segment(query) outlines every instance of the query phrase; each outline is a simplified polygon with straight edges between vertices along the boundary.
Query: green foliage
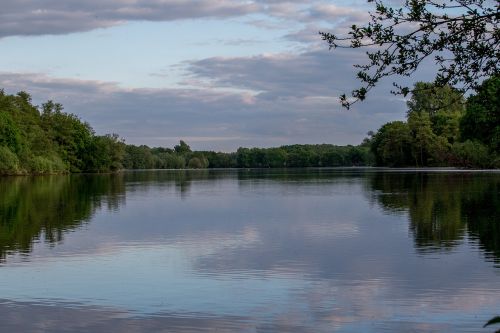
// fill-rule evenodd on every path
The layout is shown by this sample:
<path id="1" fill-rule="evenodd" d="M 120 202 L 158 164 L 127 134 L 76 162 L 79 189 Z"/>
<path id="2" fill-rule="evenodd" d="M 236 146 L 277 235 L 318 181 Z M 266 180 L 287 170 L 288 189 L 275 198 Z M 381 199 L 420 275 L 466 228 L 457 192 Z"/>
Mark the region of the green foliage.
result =
<path id="1" fill-rule="evenodd" d="M 31 104 L 31 97 L 24 92 L 9 96 L 0 89 L 0 173 L 5 174 L 85 172 L 112 172 L 124 169 L 235 168 L 329 167 L 378 165 L 391 167 L 456 165 L 463 167 L 500 167 L 499 76 L 486 81 L 478 90 L 478 94 L 469 98 L 464 116 L 462 96 L 450 86 L 439 87 L 434 84 L 418 82 L 408 103 L 407 122 L 397 121 L 383 125 L 377 133 L 370 133 L 360 146 L 312 145 L 291 145 L 272 148 L 239 148 L 235 154 L 209 151 L 193 152 L 188 144 L 182 140 L 173 149 L 169 148 L 127 145 L 116 135 L 96 136 L 90 126 L 72 114 L 64 113 L 62 105 L 49 101 L 42 105 L 41 112 Z M 461 137 L 466 142 L 458 142 Z"/>
<path id="2" fill-rule="evenodd" d="M 371 165 L 373 161 L 372 155 L 367 147 L 356 146 L 339 146 L 323 144 L 321 145 L 293 145 L 276 148 L 261 149 L 257 148 L 239 148 L 236 153 L 237 167 L 243 168 L 258 167 L 256 168 L 293 167 L 330 167 Z"/>
<path id="3" fill-rule="evenodd" d="M 15 174 L 19 172 L 20 171 L 20 167 L 18 158 L 8 147 L 4 146 L 0 146 L 0 175 L 5 174 Z"/>
<path id="4" fill-rule="evenodd" d="M 202 157 L 192 157 L 189 161 L 187 166 L 188 168 L 197 169 L 207 168 L 209 164 L 207 159 Z"/>
<path id="5" fill-rule="evenodd" d="M 449 86 L 439 87 L 433 84 L 420 82 L 415 85 L 412 96 L 408 103 L 407 122 L 394 122 L 383 125 L 371 139 L 365 139 L 366 143 L 371 145 L 377 165 L 386 166 L 450 166 L 484 168 L 500 168 L 500 142 L 496 138 L 500 138 L 500 122 L 499 93 L 500 81 L 498 76 L 484 82 L 477 94 L 468 98 L 466 111 L 464 111 L 463 99 L 457 91 Z"/>
<path id="6" fill-rule="evenodd" d="M 8 147 L 11 151 L 16 152 L 20 150 L 21 140 L 20 136 L 20 132 L 18 128 L 14 122 L 10 114 L 6 113 L 0 113 L 0 145 Z"/>
<path id="7" fill-rule="evenodd" d="M 43 174 L 62 173 L 67 172 L 67 167 L 65 163 L 57 156 L 53 156 L 49 157 L 45 156 L 35 156 L 28 160 L 28 165 L 30 173 L 37 174 Z"/>
<path id="8" fill-rule="evenodd" d="M 494 152 L 500 152 L 500 76 L 498 75 L 485 81 L 477 90 L 476 95 L 471 96 L 468 100 L 465 114 L 460 123 L 461 133 L 463 140 L 477 140 L 489 147 Z"/>
<path id="9" fill-rule="evenodd" d="M 487 168 L 492 166 L 492 161 L 487 147 L 479 141 L 474 141 L 468 140 L 462 143 L 457 143 L 453 144 L 452 149 L 452 153 L 455 159 L 455 164 L 463 167 L 472 168 L 474 167 L 479 168 Z"/>
<path id="10" fill-rule="evenodd" d="M 125 155 L 123 163 L 126 169 L 148 169 L 155 168 L 153 155 L 152 154 L 150 148 L 144 145 L 138 146 L 130 145 L 125 146 Z"/>
<path id="11" fill-rule="evenodd" d="M 274 168 L 297 167 L 327 167 L 350 166 L 365 166 L 373 164 L 374 157 L 368 146 L 339 146 L 323 144 L 321 145 L 294 145 L 275 148 L 240 148 L 234 153 L 227 153 L 208 151 L 188 151 L 184 149 L 182 153 L 166 148 L 151 148 L 144 146 L 139 147 L 127 145 L 125 149 L 124 166 L 129 169 L 149 169 L 153 168 L 164 169 L 197 168 Z"/>
<path id="12" fill-rule="evenodd" d="M 427 166 L 433 150 L 436 137 L 432 129 L 429 113 L 419 113 L 413 112 L 409 114 L 408 121 L 408 127 L 409 127 L 412 139 L 412 152 L 416 166 Z"/>
<path id="13" fill-rule="evenodd" d="M 1 158 L 1 174 L 22 174 L 26 173 L 43 174 L 88 171 L 115 171 L 122 168 L 123 152 L 123 145 L 117 136 L 107 136 L 101 137 L 95 136 L 90 125 L 80 120 L 77 116 L 63 112 L 62 105 L 49 101 L 42 105 L 41 112 L 31 102 L 31 96 L 25 92 L 20 92 L 16 95 L 8 95 L 0 90 L 0 134 Z"/>
<path id="14" fill-rule="evenodd" d="M 447 85 L 442 87 L 437 86 L 433 83 L 425 82 L 417 82 L 414 86 L 410 100 L 407 103 L 409 113 L 414 112 L 420 113 L 423 112 L 428 113 L 431 118 L 437 116 L 438 112 L 445 109 L 448 113 L 462 113 L 464 109 L 464 99 L 461 93 L 457 90 Z"/>
<path id="15" fill-rule="evenodd" d="M 186 163 L 185 157 L 172 154 L 169 154 L 166 158 L 165 160 L 166 164 L 165 168 L 174 169 L 180 169 L 185 167 Z"/>
<path id="16" fill-rule="evenodd" d="M 115 135 L 95 136 L 93 137 L 91 142 L 87 149 L 87 153 L 85 161 L 85 171 L 100 172 L 117 171 L 123 169 L 122 163 L 125 153 L 125 144 L 119 139 L 118 135 L 114 134 Z"/>
<path id="17" fill-rule="evenodd" d="M 395 121 L 383 125 L 374 136 L 371 144 L 371 148 L 375 156 L 376 165 L 383 166 L 400 167 L 412 165 L 411 146 L 411 138 L 409 125 L 401 121 Z"/>
<path id="18" fill-rule="evenodd" d="M 93 138 L 93 132 L 89 124 L 83 122 L 75 115 L 62 112 L 62 105 L 54 104 L 50 101 L 43 106 L 44 111 L 41 116 L 41 124 L 51 141 L 57 143 L 57 150 L 61 157 L 69 165 L 71 172 L 78 172 L 86 169 L 84 158 L 85 154 L 91 145 Z"/>
<path id="19" fill-rule="evenodd" d="M 174 147 L 175 152 L 179 154 L 183 154 L 190 153 L 191 151 L 190 146 L 187 144 L 182 140 L 180 140 L 180 143 Z"/>
<path id="20" fill-rule="evenodd" d="M 265 159 L 267 162 L 268 167 L 275 168 L 281 168 L 286 167 L 287 163 L 287 157 L 288 157 L 287 153 L 284 149 L 276 148 L 270 148 L 265 150 Z"/>
<path id="21" fill-rule="evenodd" d="M 207 159 L 209 163 L 209 168 L 237 168 L 237 153 L 228 153 L 208 151 L 204 151 L 200 153 L 202 153 Z"/>
<path id="22" fill-rule="evenodd" d="M 432 83 L 417 82 L 414 87 L 411 98 L 407 103 L 408 109 L 408 116 L 415 113 L 419 114 L 424 113 L 428 114 L 431 124 L 432 130 L 437 136 L 441 136 L 447 139 L 450 144 L 459 139 L 459 121 L 463 114 L 465 102 L 461 93 L 457 90 L 447 85 L 442 87 L 439 87 Z"/>

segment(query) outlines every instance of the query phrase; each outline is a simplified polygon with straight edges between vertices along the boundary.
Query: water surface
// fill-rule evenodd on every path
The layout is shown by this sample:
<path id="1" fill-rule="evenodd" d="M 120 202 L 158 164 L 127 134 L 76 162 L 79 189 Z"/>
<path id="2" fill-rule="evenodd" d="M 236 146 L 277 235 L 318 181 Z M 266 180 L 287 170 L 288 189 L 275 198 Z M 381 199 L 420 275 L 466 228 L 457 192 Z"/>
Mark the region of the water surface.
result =
<path id="1" fill-rule="evenodd" d="M 286 170 L 135 171 L 116 175 L 86 175 L 1 178 L 0 187 L 0 331 L 37 332 L 198 332 L 491 332 L 481 326 L 500 311 L 500 173 L 491 172 L 351 169 Z"/>

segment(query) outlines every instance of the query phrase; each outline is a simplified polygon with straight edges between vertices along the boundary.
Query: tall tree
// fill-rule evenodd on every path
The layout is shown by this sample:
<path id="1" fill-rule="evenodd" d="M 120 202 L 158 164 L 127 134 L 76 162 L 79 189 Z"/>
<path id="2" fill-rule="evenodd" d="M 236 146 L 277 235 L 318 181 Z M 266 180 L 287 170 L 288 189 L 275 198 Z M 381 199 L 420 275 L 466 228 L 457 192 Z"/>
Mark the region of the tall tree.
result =
<path id="1" fill-rule="evenodd" d="M 179 145 L 174 146 L 174 149 L 176 153 L 183 154 L 191 152 L 191 148 L 190 147 L 187 143 L 182 140 L 180 140 Z"/>
<path id="2" fill-rule="evenodd" d="M 438 136 L 442 136 L 451 144 L 459 139 L 459 122 L 464 112 L 465 101 L 461 93 L 457 90 L 447 85 L 440 87 L 428 82 L 417 82 L 413 89 L 411 99 L 407 102 L 408 110 L 408 116 L 412 113 L 427 113 L 430 119 L 433 132 Z"/>
<path id="3" fill-rule="evenodd" d="M 375 135 L 373 136 L 371 149 L 375 155 L 377 165 L 385 166 L 398 167 L 412 165 L 411 154 L 411 141 L 410 130 L 407 124 L 401 121 L 395 121 L 383 125 Z"/>

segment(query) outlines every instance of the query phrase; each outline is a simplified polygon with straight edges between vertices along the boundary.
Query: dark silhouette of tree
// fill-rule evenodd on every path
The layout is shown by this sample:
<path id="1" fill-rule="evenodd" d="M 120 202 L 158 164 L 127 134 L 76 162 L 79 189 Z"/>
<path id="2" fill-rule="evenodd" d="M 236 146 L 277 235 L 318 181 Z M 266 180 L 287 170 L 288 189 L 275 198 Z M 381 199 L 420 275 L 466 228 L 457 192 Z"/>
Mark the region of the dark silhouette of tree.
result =
<path id="1" fill-rule="evenodd" d="M 324 40 L 329 44 L 330 48 L 363 48 L 367 50 L 368 63 L 355 65 L 359 70 L 357 77 L 363 86 L 352 91 L 350 96 L 342 95 L 340 99 L 343 106 L 348 108 L 358 100 L 364 100 L 368 92 L 383 78 L 393 76 L 411 76 L 426 58 L 433 58 L 438 67 L 434 83 L 438 86 L 450 85 L 464 91 L 476 88 L 483 79 L 499 73 L 500 44 L 499 17 L 500 2 L 487 0 L 449 0 L 445 1 L 423 0 L 408 0 L 400 7 L 392 7 L 379 0 L 367 0 L 375 4 L 375 11 L 370 14 L 371 20 L 365 25 L 360 27 L 353 25 L 347 36 L 339 36 L 326 32 L 320 32 Z M 394 83 L 395 89 L 392 93 L 406 95 L 411 91 L 409 87 Z"/>

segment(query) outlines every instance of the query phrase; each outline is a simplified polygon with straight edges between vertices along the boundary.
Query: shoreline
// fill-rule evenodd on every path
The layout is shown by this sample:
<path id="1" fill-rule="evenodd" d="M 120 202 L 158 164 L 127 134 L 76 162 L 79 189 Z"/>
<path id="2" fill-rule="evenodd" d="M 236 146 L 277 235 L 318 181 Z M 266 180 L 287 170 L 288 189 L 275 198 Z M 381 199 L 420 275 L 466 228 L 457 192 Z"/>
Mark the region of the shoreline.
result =
<path id="1" fill-rule="evenodd" d="M 73 175 L 116 175 L 121 173 L 134 172 L 169 171 L 207 171 L 211 170 L 216 171 L 250 171 L 264 170 L 268 171 L 275 170 L 357 170 L 388 172 L 419 172 L 442 173 L 450 172 L 451 173 L 500 173 L 500 169 L 485 169 L 469 168 L 447 167 L 400 167 L 396 168 L 388 167 L 362 166 L 340 166 L 338 167 L 305 167 L 261 168 L 176 168 L 178 169 L 170 168 L 138 169 L 124 169 L 112 172 L 64 172 L 42 173 L 16 173 L 0 174 L 0 178 L 15 177 L 35 177 Z"/>

